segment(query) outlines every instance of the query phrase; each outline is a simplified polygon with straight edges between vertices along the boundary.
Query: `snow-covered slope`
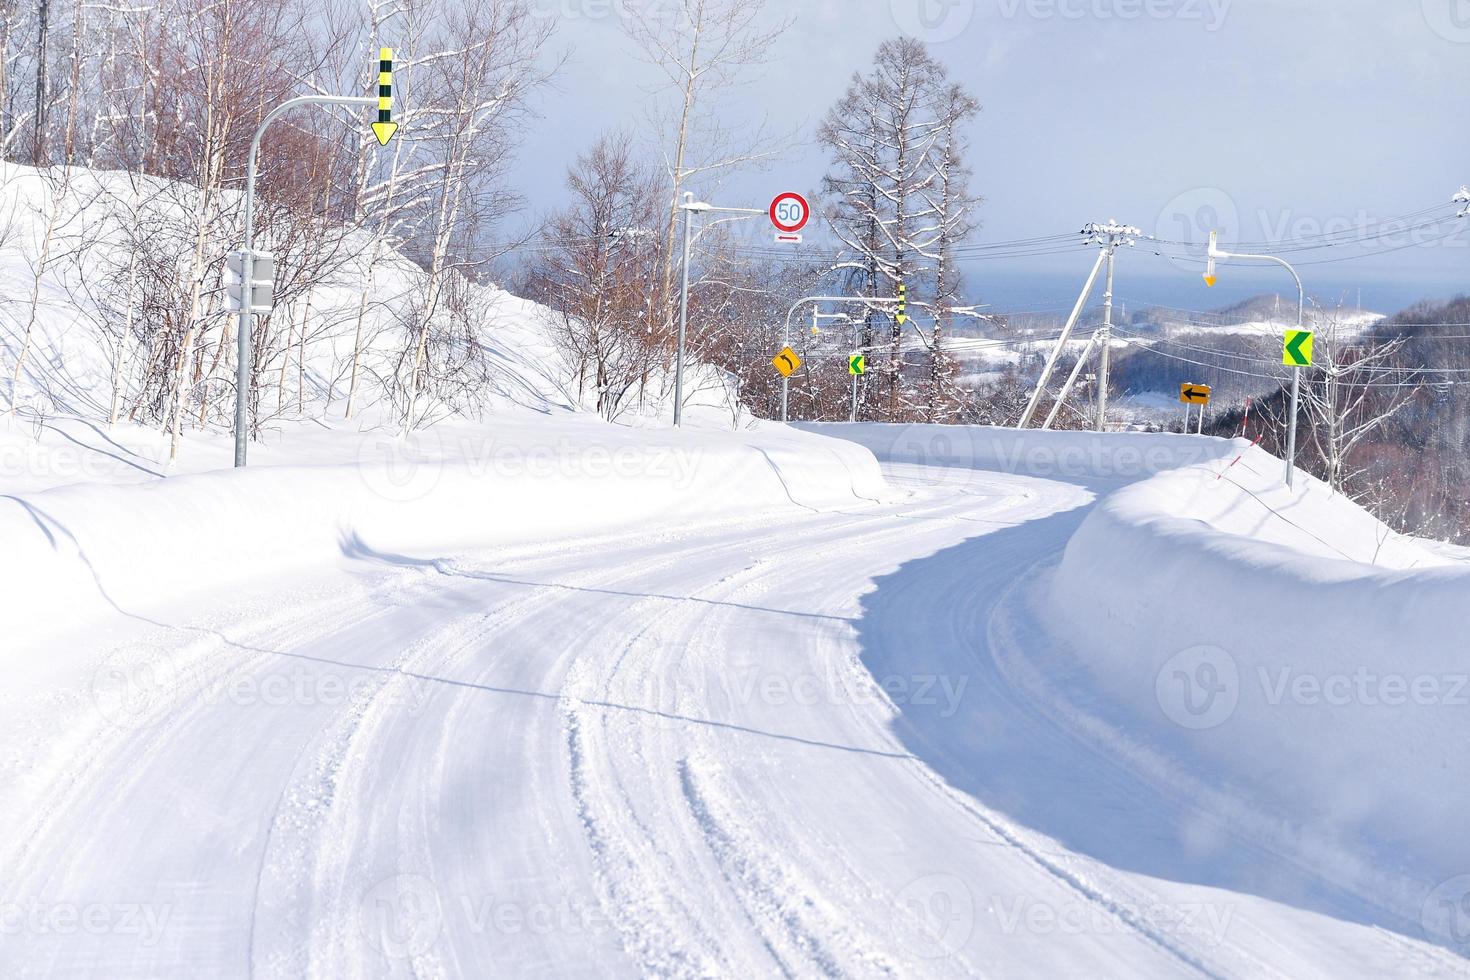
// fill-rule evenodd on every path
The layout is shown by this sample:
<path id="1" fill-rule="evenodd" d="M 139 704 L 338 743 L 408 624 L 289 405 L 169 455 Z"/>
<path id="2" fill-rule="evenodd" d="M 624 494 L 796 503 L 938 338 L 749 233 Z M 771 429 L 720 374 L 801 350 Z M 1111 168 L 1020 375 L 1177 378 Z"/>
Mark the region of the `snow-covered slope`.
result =
<path id="1" fill-rule="evenodd" d="M 1448 878 L 1470 864 L 1470 848 L 1464 837 L 1465 786 L 1470 780 L 1470 690 L 1463 648 L 1464 610 L 1470 607 L 1470 566 L 1440 551 L 1396 535 L 1352 503 L 1300 472 L 1295 494 L 1284 489 L 1280 461 L 1237 441 L 1228 459 L 1174 469 L 1114 493 L 1095 507 L 1070 541 L 1050 595 L 1057 625 L 1099 686 L 1131 711 L 1151 741 L 1182 747 L 1185 754 L 1287 818 L 1293 836 L 1374 852 L 1383 863 L 1430 877 Z"/>
<path id="2" fill-rule="evenodd" d="M 420 554 L 447 547 L 485 547 L 741 517 L 763 509 L 838 505 L 881 497 L 886 492 L 872 455 L 848 443 L 768 427 L 757 432 L 631 430 L 578 414 L 549 419 L 506 414 L 490 426 L 445 422 L 404 442 L 382 432 L 315 440 L 316 461 L 209 472 L 128 486 L 77 485 L 0 500 L 0 534 L 10 559 L 0 566 L 0 596 L 9 608 L 28 611 L 20 627 L 46 628 L 55 617 L 179 596 L 324 565 L 366 550 Z"/>

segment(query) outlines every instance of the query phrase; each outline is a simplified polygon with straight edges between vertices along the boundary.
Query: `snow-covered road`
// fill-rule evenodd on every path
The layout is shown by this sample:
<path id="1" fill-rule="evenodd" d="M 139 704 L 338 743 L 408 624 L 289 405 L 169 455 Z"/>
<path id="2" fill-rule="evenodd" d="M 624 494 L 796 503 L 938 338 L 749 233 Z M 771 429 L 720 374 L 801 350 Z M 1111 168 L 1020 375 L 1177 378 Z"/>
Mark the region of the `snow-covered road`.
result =
<path id="1" fill-rule="evenodd" d="M 35 659 L 23 706 L 2 723 L 7 752 L 46 758 L 31 777 L 0 786 L 9 831 L 0 842 L 0 975 L 286 977 L 666 975 L 1303 976 L 1463 975 L 1466 963 L 1363 897 L 1341 889 L 1176 779 L 1100 735 L 1084 682 L 1041 630 L 1036 588 L 1103 486 L 1009 474 L 887 466 L 905 500 L 834 510 L 782 510 L 768 519 L 421 559 L 350 545 L 338 571 L 115 618 L 103 667 L 86 677 Z"/>

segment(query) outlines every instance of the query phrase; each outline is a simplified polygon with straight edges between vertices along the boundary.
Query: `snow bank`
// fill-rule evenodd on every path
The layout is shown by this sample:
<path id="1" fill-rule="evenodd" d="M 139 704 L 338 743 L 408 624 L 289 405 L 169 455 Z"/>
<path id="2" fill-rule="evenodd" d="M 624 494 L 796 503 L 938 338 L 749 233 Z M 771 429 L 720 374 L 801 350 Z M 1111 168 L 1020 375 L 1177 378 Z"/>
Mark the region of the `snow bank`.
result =
<path id="1" fill-rule="evenodd" d="M 352 463 L 268 466 L 194 474 L 128 486 L 73 485 L 41 492 L 0 497 L 0 539 L 6 543 L 6 562 L 0 565 L 0 603 L 22 633 L 43 631 L 49 622 L 114 607 L 134 613 L 179 596 L 350 557 L 386 553 L 433 557 L 469 548 L 560 540 L 645 528 L 650 535 L 675 533 L 688 522 L 735 519 L 761 511 L 845 506 L 884 495 L 885 485 L 873 455 L 852 444 L 773 426 L 749 432 L 633 430 L 574 415 L 554 419 L 497 417 L 493 427 L 441 424 L 401 445 L 389 434 L 362 434 Z"/>
<path id="2" fill-rule="evenodd" d="M 1177 434 L 1111 433 L 1026 430 L 999 427 L 918 424 L 898 425 L 875 423 L 796 423 L 797 428 L 854 441 L 872 451 L 882 461 L 922 466 L 936 482 L 963 481 L 968 470 L 988 470 L 1083 482 L 1105 488 L 1183 466 L 1230 456 L 1233 447 L 1224 440 Z"/>
<path id="3" fill-rule="evenodd" d="M 1178 748 L 1272 803 L 1310 833 L 1382 847 L 1391 857 L 1447 874 L 1465 871 L 1470 851 L 1464 832 L 1470 734 L 1470 700 L 1463 637 L 1470 600 L 1470 568 L 1450 554 L 1394 534 L 1364 511 L 1302 473 L 1295 494 L 1284 490 L 1280 460 L 1237 441 L 1229 458 L 1167 471 L 1113 493 L 1094 508 L 1071 540 L 1051 589 L 1057 627 L 1105 691 L 1131 709 L 1150 737 Z"/>

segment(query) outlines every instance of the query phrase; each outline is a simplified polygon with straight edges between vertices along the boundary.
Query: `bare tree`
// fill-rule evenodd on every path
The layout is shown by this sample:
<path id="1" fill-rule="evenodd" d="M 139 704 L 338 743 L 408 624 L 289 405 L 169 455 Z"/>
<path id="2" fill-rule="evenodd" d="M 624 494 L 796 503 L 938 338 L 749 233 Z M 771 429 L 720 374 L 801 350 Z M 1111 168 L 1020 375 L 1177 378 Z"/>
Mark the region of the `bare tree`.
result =
<path id="1" fill-rule="evenodd" d="M 418 61 L 420 91 L 434 107 L 413 138 L 427 145 L 435 177 L 418 208 L 413 253 L 425 270 L 421 294 L 414 301 L 408 341 L 411 355 L 402 359 L 399 380 L 404 389 L 402 427 L 408 432 L 423 422 L 419 396 L 432 363 L 428 355 L 443 291 L 455 276 L 474 275 L 490 260 L 477 246 L 477 236 L 497 218 L 511 211 L 519 202 L 500 186 L 514 146 L 515 121 L 528 111 L 527 97 L 553 70 L 538 59 L 552 27 L 523 0 L 466 0 L 439 8 L 437 16 L 436 53 Z"/>
<path id="2" fill-rule="evenodd" d="M 1351 490 L 1364 470 L 1354 465 L 1354 453 L 1361 443 L 1383 428 L 1396 415 L 1411 403 L 1418 386 L 1412 374 L 1394 368 L 1394 363 L 1405 342 L 1404 338 L 1381 339 L 1371 335 L 1360 338 L 1345 335 L 1335 317 L 1317 331 L 1314 347 L 1314 365 L 1303 379 L 1301 394 L 1309 429 L 1309 443 L 1318 457 L 1325 480 L 1334 491 Z"/>
<path id="3" fill-rule="evenodd" d="M 668 92 L 674 94 L 674 109 L 660 127 L 667 131 L 663 146 L 669 178 L 668 208 L 664 221 L 658 301 L 662 309 L 660 344 L 671 334 L 674 313 L 673 286 L 679 199 L 689 181 L 697 176 L 715 177 L 733 168 L 758 162 L 772 155 L 770 134 L 760 125 L 739 136 L 718 121 L 718 107 L 710 103 L 710 93 L 737 85 L 748 71 L 768 60 L 772 47 L 794 20 L 788 16 L 768 22 L 766 0 L 627 0 L 627 32 L 665 77 Z"/>
<path id="4" fill-rule="evenodd" d="M 590 384 L 597 411 L 611 421 L 627 410 L 629 397 L 648 371 L 653 352 L 647 333 L 648 320 L 656 313 L 649 290 L 661 258 L 658 245 L 659 183 L 650 170 L 636 162 L 629 134 L 604 134 L 568 171 L 566 184 L 573 204 L 549 220 L 547 231 L 554 243 L 533 283 L 535 296 L 556 311 L 556 337 L 577 378 L 579 397 Z"/>

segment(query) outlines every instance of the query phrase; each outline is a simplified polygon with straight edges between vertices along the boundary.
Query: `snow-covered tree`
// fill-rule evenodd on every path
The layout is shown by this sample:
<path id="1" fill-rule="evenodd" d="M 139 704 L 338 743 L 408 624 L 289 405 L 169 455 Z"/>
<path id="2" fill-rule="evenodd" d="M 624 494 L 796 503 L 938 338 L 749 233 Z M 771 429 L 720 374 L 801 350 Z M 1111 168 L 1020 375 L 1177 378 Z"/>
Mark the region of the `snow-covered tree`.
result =
<path id="1" fill-rule="evenodd" d="M 901 283 L 908 288 L 911 315 L 927 295 L 930 307 L 952 306 L 959 287 L 952 249 L 971 231 L 976 200 L 968 190 L 963 127 L 979 111 L 978 103 L 960 86 L 949 81 L 947 71 L 920 41 L 901 36 L 881 44 L 868 74 L 855 73 L 847 90 L 826 116 L 819 133 L 833 160 L 823 183 L 829 197 L 828 221 L 852 257 L 841 266 L 851 272 L 849 283 L 864 296 L 892 296 Z M 887 360 L 882 368 L 884 411 L 889 418 L 898 418 L 912 407 L 902 385 L 904 323 L 890 317 Z M 863 345 L 870 349 L 877 343 L 875 317 L 870 314 Z"/>

